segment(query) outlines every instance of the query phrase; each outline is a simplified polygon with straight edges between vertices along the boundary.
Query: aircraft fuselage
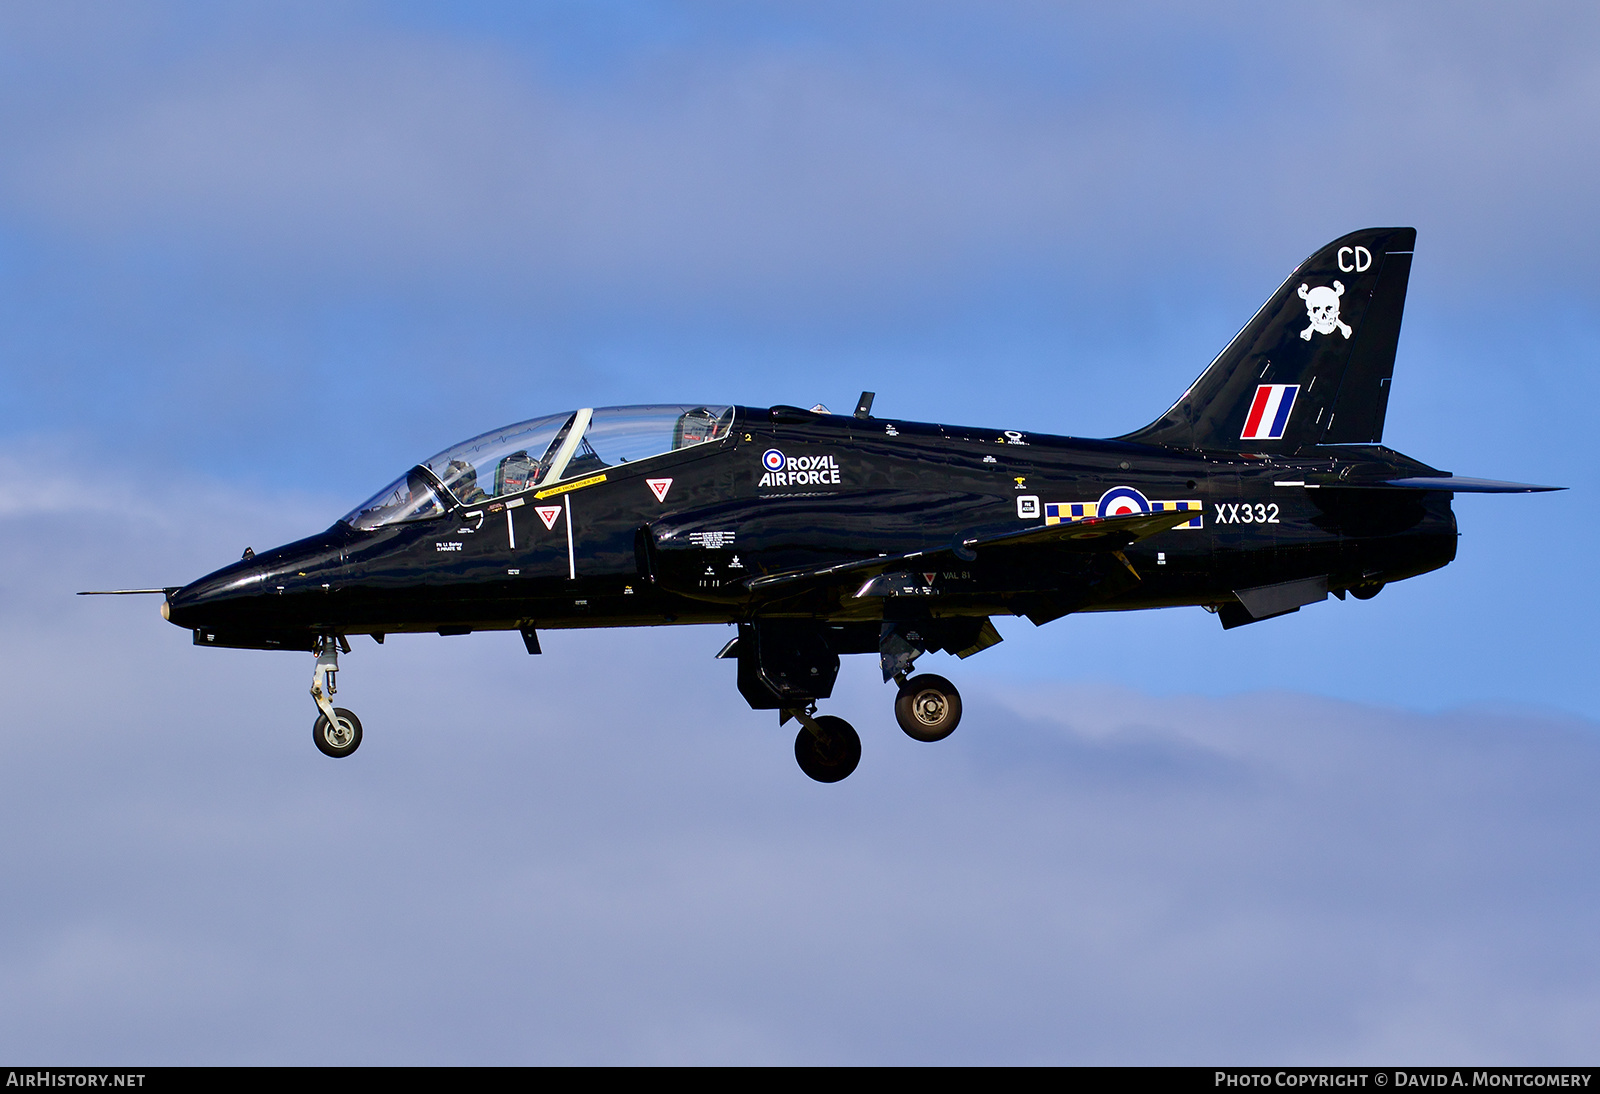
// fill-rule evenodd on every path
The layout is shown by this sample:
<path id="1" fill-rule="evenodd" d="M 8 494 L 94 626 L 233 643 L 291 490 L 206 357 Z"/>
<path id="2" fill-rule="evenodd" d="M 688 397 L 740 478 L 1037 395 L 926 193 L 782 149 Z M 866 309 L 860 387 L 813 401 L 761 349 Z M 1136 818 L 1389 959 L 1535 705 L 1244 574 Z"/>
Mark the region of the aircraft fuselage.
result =
<path id="1" fill-rule="evenodd" d="M 1119 610 L 1230 603 L 1236 590 L 1325 575 L 1330 592 L 1374 586 L 1442 567 L 1455 557 L 1456 529 L 1448 492 L 1340 486 L 1435 471 L 1379 446 L 1333 446 L 1312 456 L 1188 453 L 1116 441 L 741 407 L 723 440 L 631 463 L 591 468 L 552 486 L 453 507 L 444 515 L 360 532 L 345 525 L 231 565 L 172 594 L 167 612 L 172 623 L 212 634 L 202 644 L 307 647 L 317 635 L 741 622 L 762 616 L 800 616 L 838 623 L 1013 614 L 1045 619 L 1076 610 Z M 958 540 L 1095 517 L 1102 498 L 1120 489 L 1125 508 L 1180 506 L 1195 519 L 1122 548 L 1138 580 L 1084 599 L 1083 578 L 1096 557 L 1045 546 L 996 553 L 981 546 L 901 570 L 922 580 L 893 595 L 855 595 L 849 585 L 763 593 L 750 580 L 820 565 L 945 548 Z"/>

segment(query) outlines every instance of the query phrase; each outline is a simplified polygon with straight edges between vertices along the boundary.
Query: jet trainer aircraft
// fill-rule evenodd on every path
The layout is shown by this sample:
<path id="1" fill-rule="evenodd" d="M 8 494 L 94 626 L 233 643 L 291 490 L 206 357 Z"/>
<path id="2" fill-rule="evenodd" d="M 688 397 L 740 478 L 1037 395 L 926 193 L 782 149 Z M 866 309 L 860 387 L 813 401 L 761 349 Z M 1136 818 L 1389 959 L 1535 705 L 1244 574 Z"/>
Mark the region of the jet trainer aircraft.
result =
<path id="1" fill-rule="evenodd" d="M 518 630 L 533 655 L 542 629 L 713 623 L 738 626 L 718 656 L 737 660 L 737 688 L 750 705 L 799 722 L 795 755 L 806 775 L 826 783 L 846 778 L 860 761 L 860 738 L 846 720 L 815 713 L 833 689 L 842 654 L 877 654 L 885 681 L 897 682 L 896 721 L 915 740 L 938 741 L 954 731 L 963 712 L 957 688 L 938 674 L 910 675 L 921 654 L 942 650 L 964 658 L 1001 641 L 990 617 L 1020 614 L 1038 626 L 1071 613 L 1196 605 L 1216 614 L 1225 630 L 1271 618 L 1332 596 L 1371 599 L 1387 584 L 1445 566 L 1457 553 L 1452 493 L 1555 489 L 1453 476 L 1380 445 L 1415 238 L 1412 228 L 1375 228 L 1352 233 L 1318 250 L 1291 275 L 1171 408 L 1144 429 L 1102 441 L 875 418 L 866 392 L 852 416 L 786 406 L 677 405 L 586 408 L 533 419 L 477 436 L 417 465 L 321 534 L 243 559 L 183 587 L 129 592 L 165 592 L 162 614 L 204 646 L 314 652 L 315 745 L 330 757 L 348 756 L 362 743 L 361 721 L 332 703 L 339 655 L 351 635 Z"/>

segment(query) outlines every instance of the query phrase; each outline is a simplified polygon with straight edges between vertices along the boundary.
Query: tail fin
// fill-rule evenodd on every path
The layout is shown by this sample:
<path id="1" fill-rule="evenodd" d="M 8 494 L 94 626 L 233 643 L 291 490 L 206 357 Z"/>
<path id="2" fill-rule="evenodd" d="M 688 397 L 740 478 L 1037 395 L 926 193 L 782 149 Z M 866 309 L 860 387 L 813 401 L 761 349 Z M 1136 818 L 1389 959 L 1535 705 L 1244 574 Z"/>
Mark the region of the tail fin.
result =
<path id="1" fill-rule="evenodd" d="M 1352 233 L 1330 243 L 1302 263 L 1165 415 L 1145 428 L 1118 439 L 1139 443 L 1205 450 L 1287 453 L 1318 443 L 1378 443 L 1381 439 L 1415 238 L 1414 228 L 1373 228 Z"/>

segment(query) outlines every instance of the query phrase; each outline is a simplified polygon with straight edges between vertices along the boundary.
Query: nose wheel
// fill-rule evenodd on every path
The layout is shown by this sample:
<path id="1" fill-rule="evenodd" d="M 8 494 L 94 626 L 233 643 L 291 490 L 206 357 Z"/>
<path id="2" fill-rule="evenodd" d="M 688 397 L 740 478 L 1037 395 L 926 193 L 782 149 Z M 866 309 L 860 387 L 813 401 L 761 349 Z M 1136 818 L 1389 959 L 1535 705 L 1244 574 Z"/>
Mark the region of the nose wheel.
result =
<path id="1" fill-rule="evenodd" d="M 313 726 L 313 739 L 318 750 L 329 757 L 340 758 L 350 755 L 359 747 L 362 739 L 362 726 L 355 714 L 347 708 L 335 708 L 336 722 L 331 722 L 326 715 L 320 713 Z"/>
<path id="2" fill-rule="evenodd" d="M 895 702 L 895 714 L 897 722 L 906 734 L 916 740 L 924 742 L 940 741 L 953 733 L 960 721 L 962 710 L 961 698 L 955 686 L 943 677 L 932 674 L 923 674 L 906 680 L 901 686 Z"/>
<path id="3" fill-rule="evenodd" d="M 318 750 L 329 757 L 342 758 L 351 754 L 359 747 L 362 737 L 362 726 L 355 714 L 346 708 L 332 706 L 331 698 L 336 692 L 336 677 L 338 669 L 338 655 L 342 646 L 345 652 L 349 652 L 349 646 L 342 637 L 329 635 L 317 640 L 316 664 L 310 693 L 320 712 L 313 726 L 313 739 Z"/>

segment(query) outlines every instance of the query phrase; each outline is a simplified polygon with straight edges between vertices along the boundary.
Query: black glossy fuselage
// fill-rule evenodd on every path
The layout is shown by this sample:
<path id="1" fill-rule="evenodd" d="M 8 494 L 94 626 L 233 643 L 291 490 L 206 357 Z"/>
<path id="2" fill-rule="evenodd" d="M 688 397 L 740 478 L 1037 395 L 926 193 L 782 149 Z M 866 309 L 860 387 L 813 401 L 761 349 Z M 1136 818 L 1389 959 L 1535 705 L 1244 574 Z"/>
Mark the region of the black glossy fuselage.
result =
<path id="1" fill-rule="evenodd" d="M 1043 621 L 1068 611 L 1225 604 L 1237 590 L 1322 575 L 1333 592 L 1394 581 L 1443 566 L 1455 557 L 1456 529 L 1448 492 L 1373 489 L 1383 479 L 1433 470 L 1379 446 L 1320 446 L 1298 456 L 1209 453 L 1135 444 L 771 409 L 737 408 L 732 431 L 722 440 L 632 463 L 586 470 L 550 487 L 454 508 L 444 516 L 360 532 L 341 522 L 322 534 L 234 563 L 171 594 L 165 612 L 172 623 L 210 634 L 206 644 L 307 648 L 316 635 L 737 622 L 766 616 L 842 622 L 1019 614 Z M 948 552 L 952 542 L 990 537 L 1073 516 L 1072 505 L 1091 505 L 1125 487 L 1156 505 L 1187 503 L 1199 520 L 1137 541 L 1122 551 L 1133 579 L 1107 584 L 1094 558 L 1055 547 Z M 914 596 L 856 596 L 859 578 L 762 591 L 752 578 L 918 551 L 938 552 Z"/>

